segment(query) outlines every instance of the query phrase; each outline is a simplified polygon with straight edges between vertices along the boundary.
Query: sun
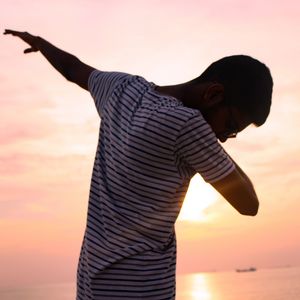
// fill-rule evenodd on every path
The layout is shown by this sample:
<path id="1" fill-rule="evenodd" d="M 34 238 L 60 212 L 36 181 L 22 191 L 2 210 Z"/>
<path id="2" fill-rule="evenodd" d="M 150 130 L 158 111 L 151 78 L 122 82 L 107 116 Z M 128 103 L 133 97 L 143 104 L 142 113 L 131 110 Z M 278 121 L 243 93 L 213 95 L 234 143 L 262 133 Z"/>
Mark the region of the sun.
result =
<path id="1" fill-rule="evenodd" d="M 206 183 L 199 174 L 196 174 L 191 180 L 181 211 L 179 215 L 178 219 L 183 221 L 183 220 L 187 221 L 196 222 L 202 221 L 206 219 L 206 215 L 204 214 L 204 210 L 211 205 L 216 201 L 218 197 L 217 192 L 213 188 L 213 187 Z"/>

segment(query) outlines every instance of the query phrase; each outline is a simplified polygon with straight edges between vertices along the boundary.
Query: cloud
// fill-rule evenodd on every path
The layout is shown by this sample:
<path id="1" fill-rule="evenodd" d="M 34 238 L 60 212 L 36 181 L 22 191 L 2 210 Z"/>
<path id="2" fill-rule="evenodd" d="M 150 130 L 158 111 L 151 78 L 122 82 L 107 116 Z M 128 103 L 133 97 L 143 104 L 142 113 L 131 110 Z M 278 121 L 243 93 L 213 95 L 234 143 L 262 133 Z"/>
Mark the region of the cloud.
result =
<path id="1" fill-rule="evenodd" d="M 53 210 L 49 209 L 49 204 L 44 203 L 43 198 L 39 199 L 26 198 L 27 197 L 16 200 L 0 200 L 0 217 L 2 220 L 7 219 L 11 220 L 16 219 L 20 220 L 21 219 L 31 219 L 31 220 L 35 219 L 42 220 L 46 218 L 53 218 Z"/>
<path id="2" fill-rule="evenodd" d="M 0 178 L 0 219 L 5 220 L 15 220 L 22 219 L 26 220 L 61 219 L 63 220 L 63 216 L 73 216 L 82 215 L 88 200 L 88 193 L 93 160 L 92 156 L 88 157 L 81 155 L 56 156 L 36 155 L 30 155 L 17 155 L 10 157 L 5 157 L 5 163 L 1 161 Z"/>
<path id="3" fill-rule="evenodd" d="M 52 109 L 55 107 L 40 90 L 29 87 L 12 88 L 12 82 L 8 82 L 6 86 L 0 88 L 1 98 L 1 109 L 0 116 L 1 114 L 0 133 L 0 141 L 1 145 L 10 144 L 19 140 L 38 139 L 50 134 L 53 123 L 45 113 L 46 110 Z"/>

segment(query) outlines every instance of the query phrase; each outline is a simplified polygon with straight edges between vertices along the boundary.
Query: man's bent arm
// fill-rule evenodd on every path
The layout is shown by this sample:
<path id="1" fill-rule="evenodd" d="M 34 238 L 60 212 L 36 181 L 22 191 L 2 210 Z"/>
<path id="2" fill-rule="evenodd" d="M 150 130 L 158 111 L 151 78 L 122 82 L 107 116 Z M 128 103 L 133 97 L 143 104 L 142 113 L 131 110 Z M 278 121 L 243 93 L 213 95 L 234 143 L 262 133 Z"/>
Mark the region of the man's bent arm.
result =
<path id="1" fill-rule="evenodd" d="M 94 69 L 94 68 L 81 62 L 78 58 L 73 55 L 62 50 L 56 47 L 44 39 L 40 37 L 32 35 L 26 32 L 21 32 L 10 30 L 5 30 L 4 34 L 11 34 L 20 38 L 25 42 L 32 46 L 24 51 L 24 53 L 27 53 L 40 51 L 55 69 L 61 73 L 66 79 L 77 84 L 83 88 L 87 90 L 88 88 L 88 79 L 90 74 Z"/>
<path id="2" fill-rule="evenodd" d="M 236 163 L 236 169 L 224 178 L 216 182 L 212 183 L 212 185 L 231 205 L 243 215 L 249 215 L 254 216 L 258 213 L 259 202 L 253 186 L 250 180 L 244 172 L 240 168 Z"/>

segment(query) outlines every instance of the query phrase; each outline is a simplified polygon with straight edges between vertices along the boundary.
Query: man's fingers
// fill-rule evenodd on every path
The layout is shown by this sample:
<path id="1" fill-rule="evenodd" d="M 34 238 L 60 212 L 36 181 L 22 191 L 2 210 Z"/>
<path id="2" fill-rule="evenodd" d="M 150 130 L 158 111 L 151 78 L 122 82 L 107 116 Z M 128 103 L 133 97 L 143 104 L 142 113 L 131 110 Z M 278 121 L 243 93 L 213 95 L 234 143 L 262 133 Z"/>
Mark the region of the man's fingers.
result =
<path id="1" fill-rule="evenodd" d="M 7 29 L 6 28 L 3 34 L 10 34 L 14 36 L 16 36 L 20 38 L 30 46 L 32 47 L 26 49 L 23 51 L 25 54 L 33 52 L 37 52 L 39 51 L 37 47 L 35 47 L 34 42 L 34 38 L 36 38 L 27 32 L 24 32 Z"/>
<path id="2" fill-rule="evenodd" d="M 4 34 L 9 34 L 16 35 L 20 33 L 20 32 L 12 30 L 6 29 L 5 28 Z"/>
<path id="3" fill-rule="evenodd" d="M 24 52 L 25 54 L 33 52 L 37 52 L 38 50 L 34 48 L 28 48 L 24 50 Z"/>
<path id="4" fill-rule="evenodd" d="M 32 52 L 32 48 L 28 48 L 23 51 L 25 55 L 26 54 Z"/>
<path id="5" fill-rule="evenodd" d="M 6 29 L 5 30 L 3 34 L 11 34 L 12 32 L 12 30 Z"/>
<path id="6" fill-rule="evenodd" d="M 27 36 L 29 35 L 28 32 L 17 31 L 13 30 L 5 29 L 4 33 L 2 34 L 10 34 L 14 36 L 16 36 L 23 39 Z"/>

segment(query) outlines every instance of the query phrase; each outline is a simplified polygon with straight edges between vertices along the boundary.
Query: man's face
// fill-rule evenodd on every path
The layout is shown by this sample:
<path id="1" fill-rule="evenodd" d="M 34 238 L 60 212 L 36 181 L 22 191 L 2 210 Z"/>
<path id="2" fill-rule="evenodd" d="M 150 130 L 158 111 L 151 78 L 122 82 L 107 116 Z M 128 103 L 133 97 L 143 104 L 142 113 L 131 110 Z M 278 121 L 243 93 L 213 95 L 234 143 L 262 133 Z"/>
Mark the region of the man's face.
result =
<path id="1" fill-rule="evenodd" d="M 251 124 L 251 123 L 236 107 L 227 105 L 223 103 L 221 103 L 209 109 L 210 110 L 205 111 L 203 115 L 215 133 L 220 142 L 224 143 L 228 138 L 232 138 L 236 137 L 238 133 L 245 129 L 245 128 Z"/>

